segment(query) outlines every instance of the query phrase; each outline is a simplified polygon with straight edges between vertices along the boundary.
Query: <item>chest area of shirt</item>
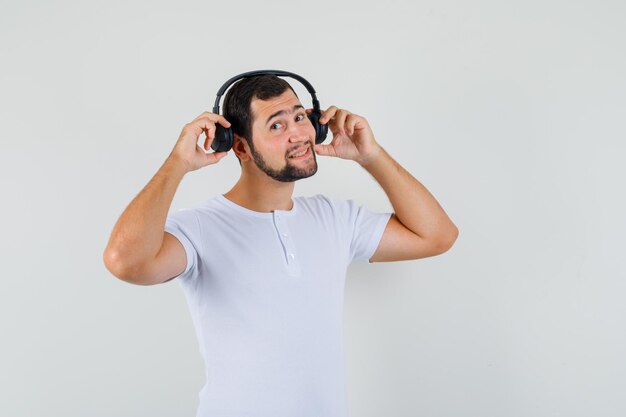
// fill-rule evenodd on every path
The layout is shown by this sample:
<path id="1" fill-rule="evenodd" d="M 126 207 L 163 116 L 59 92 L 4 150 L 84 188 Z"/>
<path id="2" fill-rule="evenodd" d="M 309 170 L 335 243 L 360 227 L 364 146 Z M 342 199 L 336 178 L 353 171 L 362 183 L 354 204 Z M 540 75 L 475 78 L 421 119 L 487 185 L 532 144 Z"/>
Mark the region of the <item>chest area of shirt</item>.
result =
<path id="1" fill-rule="evenodd" d="M 345 268 L 344 260 L 346 246 L 333 228 L 319 222 L 310 221 L 306 222 L 296 221 L 285 216 L 276 215 L 271 219 L 261 219 L 264 221 L 252 221 L 242 224 L 225 224 L 216 235 L 217 239 L 210 239 L 209 247 L 205 249 L 210 252 L 211 261 L 227 264 L 235 275 L 284 274 L 291 277 L 300 277 L 311 272 L 335 274 Z"/>

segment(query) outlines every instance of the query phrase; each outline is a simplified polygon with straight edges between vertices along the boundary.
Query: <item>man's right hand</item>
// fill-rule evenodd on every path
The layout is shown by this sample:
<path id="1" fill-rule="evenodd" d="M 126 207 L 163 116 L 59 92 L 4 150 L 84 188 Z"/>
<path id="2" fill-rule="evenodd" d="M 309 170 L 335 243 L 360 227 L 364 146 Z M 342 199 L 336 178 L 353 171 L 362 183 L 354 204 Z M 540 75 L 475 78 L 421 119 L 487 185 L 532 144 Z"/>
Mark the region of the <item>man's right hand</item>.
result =
<path id="1" fill-rule="evenodd" d="M 208 112 L 204 112 L 191 122 L 185 125 L 180 135 L 176 144 L 169 157 L 175 159 L 185 165 L 187 172 L 193 171 L 205 166 L 218 163 L 229 152 L 215 152 L 207 153 L 215 136 L 216 127 L 215 123 L 218 123 L 224 127 L 229 128 L 231 125 L 223 116 Z M 204 149 L 198 144 L 198 140 L 203 131 L 206 137 L 204 143 Z"/>

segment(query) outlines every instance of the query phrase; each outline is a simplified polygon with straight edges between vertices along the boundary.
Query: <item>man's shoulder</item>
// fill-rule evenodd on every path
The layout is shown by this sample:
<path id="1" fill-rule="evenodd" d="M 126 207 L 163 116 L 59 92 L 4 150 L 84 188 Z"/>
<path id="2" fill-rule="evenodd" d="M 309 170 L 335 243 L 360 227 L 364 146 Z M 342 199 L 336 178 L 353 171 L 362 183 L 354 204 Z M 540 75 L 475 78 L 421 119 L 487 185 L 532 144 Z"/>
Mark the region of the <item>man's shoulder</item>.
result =
<path id="1" fill-rule="evenodd" d="M 337 197 L 331 195 L 318 193 L 314 195 L 306 197 L 301 196 L 297 198 L 304 199 L 308 201 L 312 201 L 321 202 L 331 205 L 337 205 L 357 203 L 354 199 L 345 198 Z"/>
<path id="2" fill-rule="evenodd" d="M 344 201 L 346 200 L 340 198 L 331 196 L 329 195 L 319 193 L 314 195 L 308 196 L 301 196 L 295 197 L 302 200 L 311 201 L 318 201 L 331 203 L 336 202 Z"/>
<path id="3" fill-rule="evenodd" d="M 215 212 L 221 210 L 223 211 L 227 208 L 219 204 L 218 196 L 214 196 L 192 206 L 179 208 L 170 210 L 168 217 L 172 217 L 189 220 L 195 218 L 200 214 L 206 212 Z"/>
<path id="4" fill-rule="evenodd" d="M 314 207 L 329 206 L 335 204 L 335 198 L 322 194 L 317 194 L 309 196 L 302 196 L 296 197 L 300 203 L 306 205 Z"/>
<path id="5" fill-rule="evenodd" d="M 344 213 L 351 210 L 354 205 L 356 204 L 354 200 L 341 198 L 323 194 L 322 193 L 306 197 L 302 196 L 298 197 L 300 203 L 312 211 L 320 211 L 329 212 L 332 214 Z"/>

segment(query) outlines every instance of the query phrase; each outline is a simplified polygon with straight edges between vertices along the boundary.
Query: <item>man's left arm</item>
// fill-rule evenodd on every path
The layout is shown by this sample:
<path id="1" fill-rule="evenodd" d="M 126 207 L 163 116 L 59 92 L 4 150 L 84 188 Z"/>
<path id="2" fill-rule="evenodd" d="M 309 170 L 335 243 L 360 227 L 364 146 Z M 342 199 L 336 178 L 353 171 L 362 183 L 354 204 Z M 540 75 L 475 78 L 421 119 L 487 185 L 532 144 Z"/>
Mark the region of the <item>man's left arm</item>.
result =
<path id="1" fill-rule="evenodd" d="M 319 122 L 328 123 L 334 139 L 327 145 L 315 145 L 316 154 L 333 156 L 356 161 L 373 176 L 383 189 L 392 204 L 394 212 L 387 225 L 378 247 L 370 261 L 388 261 L 414 259 L 437 255 L 449 249 L 458 237 L 458 230 L 434 197 L 426 188 L 397 162 L 377 143 L 366 119 L 343 109 L 331 106 L 322 115 Z"/>

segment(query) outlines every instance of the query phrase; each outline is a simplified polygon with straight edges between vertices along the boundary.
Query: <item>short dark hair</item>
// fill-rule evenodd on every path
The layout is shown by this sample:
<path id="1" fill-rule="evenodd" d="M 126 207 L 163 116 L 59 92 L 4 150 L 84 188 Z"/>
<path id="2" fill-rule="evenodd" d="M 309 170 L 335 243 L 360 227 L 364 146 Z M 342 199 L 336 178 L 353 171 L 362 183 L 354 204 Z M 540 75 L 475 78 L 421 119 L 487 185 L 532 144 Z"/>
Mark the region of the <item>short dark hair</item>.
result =
<path id="1" fill-rule="evenodd" d="M 294 90 L 288 82 L 275 75 L 267 74 L 245 78 L 238 81 L 230 87 L 225 97 L 223 107 L 223 117 L 230 122 L 233 133 L 238 135 L 244 139 L 253 150 L 254 148 L 252 137 L 252 126 L 253 120 L 251 108 L 251 103 L 253 99 L 267 100 L 281 95 L 289 88 L 297 96 Z M 241 166 L 241 160 L 239 162 Z"/>

